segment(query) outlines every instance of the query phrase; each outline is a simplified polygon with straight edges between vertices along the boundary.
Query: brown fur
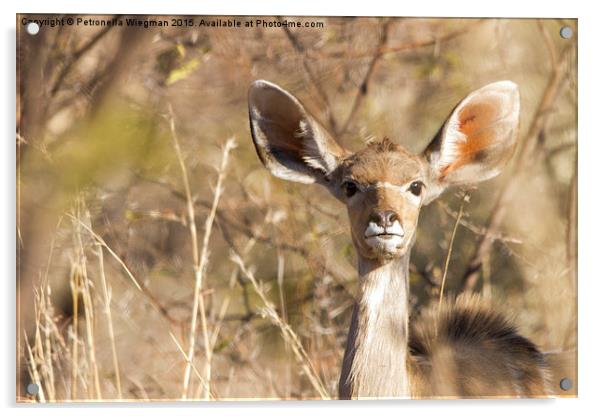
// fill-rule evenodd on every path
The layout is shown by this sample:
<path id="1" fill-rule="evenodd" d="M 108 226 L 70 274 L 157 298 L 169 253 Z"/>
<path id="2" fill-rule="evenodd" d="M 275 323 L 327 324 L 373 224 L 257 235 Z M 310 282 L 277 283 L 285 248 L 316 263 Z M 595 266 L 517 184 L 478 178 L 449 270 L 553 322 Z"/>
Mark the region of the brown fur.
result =
<path id="1" fill-rule="evenodd" d="M 409 351 L 410 357 L 408 362 L 413 396 L 426 398 L 431 397 L 504 397 L 543 396 L 549 393 L 549 370 L 544 356 L 533 343 L 520 335 L 514 325 L 502 314 L 478 297 L 464 295 L 454 301 L 446 300 L 439 311 L 438 305 L 434 305 L 419 317 L 410 327 Z"/>

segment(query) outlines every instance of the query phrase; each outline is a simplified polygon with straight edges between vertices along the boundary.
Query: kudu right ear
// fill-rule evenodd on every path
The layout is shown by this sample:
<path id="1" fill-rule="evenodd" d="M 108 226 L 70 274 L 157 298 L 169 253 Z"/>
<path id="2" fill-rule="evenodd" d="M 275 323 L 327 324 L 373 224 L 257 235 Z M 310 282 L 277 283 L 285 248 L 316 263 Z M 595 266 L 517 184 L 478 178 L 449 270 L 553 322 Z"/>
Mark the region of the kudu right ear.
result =
<path id="1" fill-rule="evenodd" d="M 430 165 L 431 177 L 425 202 L 430 202 L 449 186 L 475 183 L 492 178 L 499 174 L 512 156 L 517 142 L 519 126 L 520 100 L 518 86 L 510 81 L 499 81 L 485 86 L 471 93 L 458 104 L 433 140 L 425 151 L 424 155 Z"/>
<path id="2" fill-rule="evenodd" d="M 340 161 L 347 153 L 307 111 L 296 97 L 273 83 L 262 80 L 257 80 L 250 85 L 248 97 L 250 124 L 253 140 L 258 156 L 267 169 L 274 175 L 280 178 L 301 183 L 324 183 L 326 178 L 338 165 Z"/>

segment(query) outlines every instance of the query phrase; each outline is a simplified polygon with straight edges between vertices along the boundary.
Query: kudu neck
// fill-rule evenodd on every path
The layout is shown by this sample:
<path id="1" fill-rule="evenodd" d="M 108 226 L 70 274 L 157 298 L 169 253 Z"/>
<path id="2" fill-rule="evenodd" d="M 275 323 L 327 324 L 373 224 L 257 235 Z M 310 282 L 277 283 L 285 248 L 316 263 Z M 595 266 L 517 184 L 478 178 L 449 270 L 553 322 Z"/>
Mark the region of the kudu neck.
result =
<path id="1" fill-rule="evenodd" d="M 392 260 L 383 264 L 367 259 L 360 258 L 358 270 L 359 274 L 359 290 L 352 317 L 352 321 L 347 343 L 340 386 L 341 396 L 351 395 L 355 397 L 409 397 L 409 383 L 406 364 L 408 335 L 409 253 L 400 258 Z"/>

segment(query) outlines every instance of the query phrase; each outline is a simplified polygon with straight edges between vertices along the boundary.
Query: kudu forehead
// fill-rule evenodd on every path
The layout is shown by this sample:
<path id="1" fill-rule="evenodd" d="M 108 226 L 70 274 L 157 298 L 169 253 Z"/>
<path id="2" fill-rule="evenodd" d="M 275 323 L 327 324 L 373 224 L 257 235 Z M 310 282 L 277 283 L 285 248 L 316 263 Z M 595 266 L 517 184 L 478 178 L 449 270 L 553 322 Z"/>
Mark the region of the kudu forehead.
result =
<path id="1" fill-rule="evenodd" d="M 380 182 L 396 185 L 402 185 L 414 179 L 420 179 L 425 177 L 427 167 L 426 163 L 422 158 L 411 153 L 399 145 L 393 143 L 386 139 L 384 141 L 371 144 L 362 150 L 352 155 L 345 160 L 342 166 L 342 174 L 364 184 L 376 184 Z"/>

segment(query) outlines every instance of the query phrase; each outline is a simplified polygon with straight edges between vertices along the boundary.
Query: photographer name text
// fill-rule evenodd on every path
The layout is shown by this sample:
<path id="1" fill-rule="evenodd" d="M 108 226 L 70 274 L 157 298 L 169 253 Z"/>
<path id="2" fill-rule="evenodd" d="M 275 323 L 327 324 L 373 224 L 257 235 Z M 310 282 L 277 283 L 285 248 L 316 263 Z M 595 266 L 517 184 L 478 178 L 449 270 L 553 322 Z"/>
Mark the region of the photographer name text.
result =
<path id="1" fill-rule="evenodd" d="M 78 16 L 67 16 L 65 17 L 39 18 L 23 18 L 21 23 L 24 27 L 30 23 L 36 23 L 41 28 L 68 26 L 101 27 L 111 26 L 120 27 L 129 27 L 147 29 L 152 28 L 173 27 L 194 28 L 192 27 L 211 28 L 280 28 L 284 27 L 291 28 L 325 28 L 325 22 L 311 19 L 269 18 L 249 18 L 185 17 L 154 18 L 126 17 L 105 18 Z"/>

